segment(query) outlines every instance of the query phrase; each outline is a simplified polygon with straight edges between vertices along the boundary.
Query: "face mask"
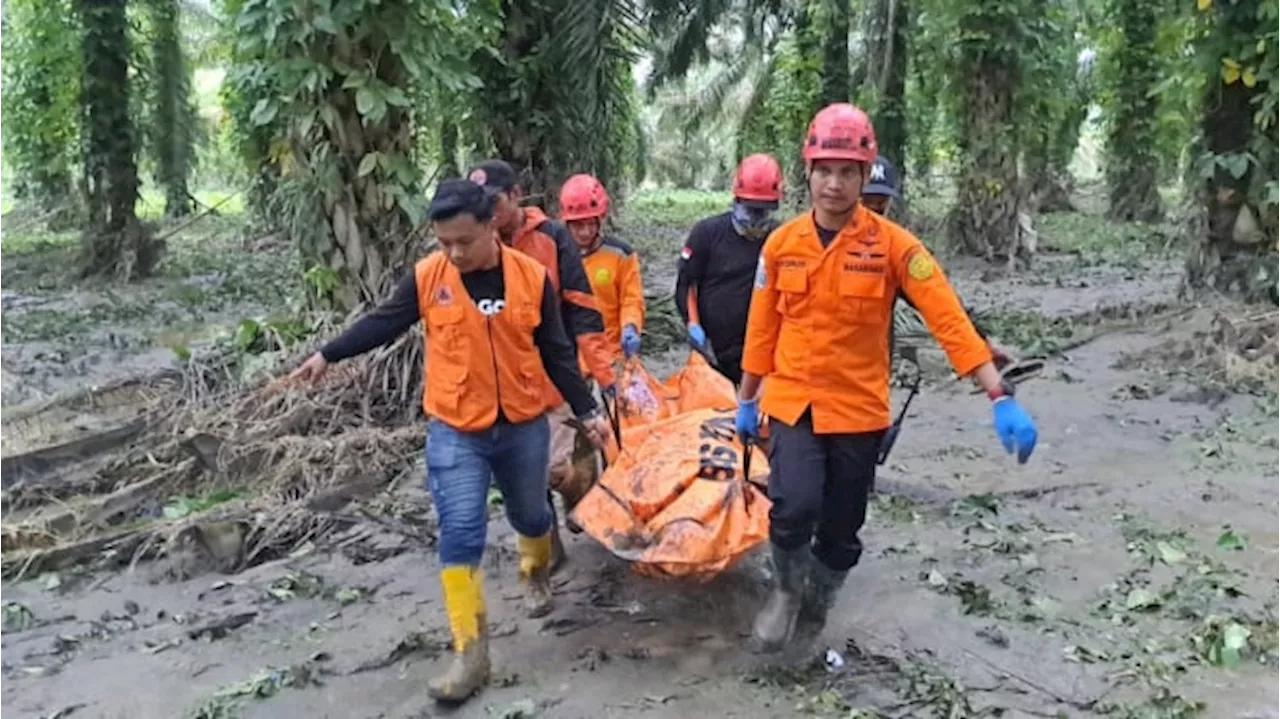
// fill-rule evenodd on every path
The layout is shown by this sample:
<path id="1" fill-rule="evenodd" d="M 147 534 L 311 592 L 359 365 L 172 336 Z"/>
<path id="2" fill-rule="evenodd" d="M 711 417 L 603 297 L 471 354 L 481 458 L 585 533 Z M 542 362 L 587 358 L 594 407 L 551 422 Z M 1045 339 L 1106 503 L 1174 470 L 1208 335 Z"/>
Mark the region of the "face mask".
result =
<path id="1" fill-rule="evenodd" d="M 760 239 L 767 235 L 773 228 L 775 224 L 773 220 L 773 210 L 767 208 L 749 207 L 742 203 L 734 202 L 732 213 L 732 220 L 735 231 L 739 234 L 754 239 Z"/>

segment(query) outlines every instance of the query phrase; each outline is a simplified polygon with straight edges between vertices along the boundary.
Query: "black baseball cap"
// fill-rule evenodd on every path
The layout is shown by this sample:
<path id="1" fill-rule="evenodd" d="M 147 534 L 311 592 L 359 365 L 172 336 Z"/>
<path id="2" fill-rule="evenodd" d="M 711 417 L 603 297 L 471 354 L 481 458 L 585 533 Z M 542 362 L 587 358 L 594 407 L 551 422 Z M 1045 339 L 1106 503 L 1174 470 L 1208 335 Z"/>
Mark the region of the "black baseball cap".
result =
<path id="1" fill-rule="evenodd" d="M 463 213 L 471 214 L 482 222 L 489 220 L 493 214 L 494 201 L 493 194 L 477 183 L 459 178 L 444 180 L 438 184 L 429 205 L 428 216 L 431 220 L 446 220 Z"/>
<path id="2" fill-rule="evenodd" d="M 519 185 L 519 176 L 508 163 L 499 159 L 491 159 L 483 162 L 470 169 L 467 174 L 467 179 L 474 183 L 483 187 L 492 193 L 507 191 Z"/>
<path id="3" fill-rule="evenodd" d="M 868 183 L 863 189 L 862 194 L 876 196 L 888 196 L 895 199 L 900 197 L 898 187 L 898 174 L 893 164 L 882 156 L 877 156 L 871 167 Z"/>

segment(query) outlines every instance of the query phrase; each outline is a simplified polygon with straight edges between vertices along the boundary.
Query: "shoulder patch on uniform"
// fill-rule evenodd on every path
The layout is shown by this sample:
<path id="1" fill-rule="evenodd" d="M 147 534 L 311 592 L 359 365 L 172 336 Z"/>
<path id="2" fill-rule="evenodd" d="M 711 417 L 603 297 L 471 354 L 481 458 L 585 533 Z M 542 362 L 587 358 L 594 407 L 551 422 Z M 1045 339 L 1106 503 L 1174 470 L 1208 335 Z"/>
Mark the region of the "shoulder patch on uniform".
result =
<path id="1" fill-rule="evenodd" d="M 686 261 L 690 259 L 693 254 L 693 250 L 687 243 L 682 249 L 680 253 L 681 259 Z"/>
<path id="2" fill-rule="evenodd" d="M 434 300 L 437 305 L 444 306 L 452 304 L 454 297 L 453 293 L 449 286 L 445 285 L 441 285 L 436 288 Z"/>
<path id="3" fill-rule="evenodd" d="M 767 285 L 768 280 L 767 275 L 765 259 L 762 255 L 758 260 L 758 262 L 754 282 L 755 289 L 760 290 L 764 289 Z"/>
<path id="4" fill-rule="evenodd" d="M 921 250 L 914 253 L 908 262 L 907 269 L 909 276 L 918 281 L 922 281 L 927 280 L 933 276 L 934 270 L 934 263 L 932 259 L 926 251 Z"/>
<path id="5" fill-rule="evenodd" d="M 607 248 L 625 257 L 634 254 L 633 248 L 628 244 L 614 237 L 609 236 L 605 236 L 602 241 L 602 248 Z"/>
<path id="6" fill-rule="evenodd" d="M 612 274 L 608 267 L 599 267 L 593 274 L 593 280 L 599 284 L 608 284 L 612 279 Z"/>

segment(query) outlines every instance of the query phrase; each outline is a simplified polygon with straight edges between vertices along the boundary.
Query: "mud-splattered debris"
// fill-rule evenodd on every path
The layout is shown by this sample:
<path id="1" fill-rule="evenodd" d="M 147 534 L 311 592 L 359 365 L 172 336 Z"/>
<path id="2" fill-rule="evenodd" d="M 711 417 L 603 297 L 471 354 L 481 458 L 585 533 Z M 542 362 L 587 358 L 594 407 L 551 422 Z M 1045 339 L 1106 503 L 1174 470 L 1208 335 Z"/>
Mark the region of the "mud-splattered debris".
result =
<path id="1" fill-rule="evenodd" d="M 1090 664 L 1105 662 L 1110 661 L 1111 657 L 1106 653 L 1083 646 L 1075 645 L 1071 645 L 1064 648 L 1063 653 L 1064 659 L 1077 663 Z"/>
<path id="2" fill-rule="evenodd" d="M 652 654 L 651 650 L 647 647 L 633 646 L 623 650 L 620 655 L 625 658 L 635 660 L 646 660 L 651 658 Z"/>
<path id="3" fill-rule="evenodd" d="M 41 719 L 63 719 L 73 714 L 79 709 L 87 707 L 89 705 L 82 703 L 70 705 L 60 708 L 42 716 Z"/>
<path id="4" fill-rule="evenodd" d="M 1208 706 L 1203 702 L 1189 700 L 1166 687 L 1161 686 L 1143 701 L 1135 703 L 1112 703 L 1098 704 L 1093 711 L 1098 714 L 1125 717 L 1159 717 L 1163 719 L 1191 719 L 1200 715 Z"/>
<path id="5" fill-rule="evenodd" d="M 392 650 L 383 657 L 363 662 L 347 672 L 348 675 L 386 668 L 410 656 L 419 655 L 429 659 L 434 659 L 447 649 L 448 643 L 432 633 L 424 632 L 412 632 L 401 639 Z"/>
<path id="6" fill-rule="evenodd" d="M 573 670 L 582 669 L 589 671 L 594 671 L 600 666 L 609 662 L 610 658 L 609 654 L 602 648 L 595 646 L 589 646 L 580 651 L 576 658 L 578 663 Z"/>
<path id="7" fill-rule="evenodd" d="M 141 609 L 137 602 L 130 600 L 126 600 L 123 606 L 125 613 L 130 616 L 135 616 L 140 613 Z"/>
<path id="8" fill-rule="evenodd" d="M 541 626 L 540 631 L 553 633 L 557 636 L 564 636 L 599 623 L 601 619 L 597 617 L 590 618 L 578 617 L 557 617 L 546 620 Z"/>
<path id="9" fill-rule="evenodd" d="M 492 686 L 499 688 L 509 688 L 517 686 L 521 683 L 521 677 L 518 673 L 508 671 L 495 675 L 490 682 Z"/>
<path id="10" fill-rule="evenodd" d="M 198 707 L 192 714 L 192 719 L 225 719 L 239 714 L 239 699 L 244 698 L 264 699 L 275 695 L 283 688 L 301 688 L 313 685 L 323 685 L 319 678 L 323 671 L 308 662 L 281 668 L 267 667 L 261 670 L 249 680 L 222 688 Z"/>
<path id="11" fill-rule="evenodd" d="M 983 639 L 991 645 L 1006 649 L 1009 645 L 1009 640 L 1006 634 L 996 625 L 988 625 L 976 631 L 976 636 Z"/>
<path id="12" fill-rule="evenodd" d="M 259 614 L 255 611 L 249 611 L 230 614 L 214 619 L 189 631 L 187 635 L 192 641 L 207 637 L 211 640 L 222 639 L 231 632 L 252 622 Z"/>
<path id="13" fill-rule="evenodd" d="M 37 626 L 39 623 L 33 612 L 24 604 L 17 602 L 4 602 L 2 608 L 3 630 L 7 632 L 20 631 Z"/>

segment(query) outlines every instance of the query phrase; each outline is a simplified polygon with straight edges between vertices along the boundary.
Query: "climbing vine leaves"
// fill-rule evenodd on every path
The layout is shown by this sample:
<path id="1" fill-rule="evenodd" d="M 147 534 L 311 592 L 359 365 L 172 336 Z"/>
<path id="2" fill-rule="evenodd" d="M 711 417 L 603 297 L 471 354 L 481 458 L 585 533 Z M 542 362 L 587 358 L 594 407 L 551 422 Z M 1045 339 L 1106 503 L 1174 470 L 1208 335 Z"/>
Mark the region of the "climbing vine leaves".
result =
<path id="1" fill-rule="evenodd" d="M 405 0 L 341 0 L 305 2 L 290 0 L 245 0 L 234 20 L 237 31 L 235 84 L 242 97 L 253 99 L 246 119 L 252 127 L 272 129 L 266 159 L 279 168 L 287 228 L 300 244 L 304 264 L 327 267 L 341 279 L 328 299 L 345 308 L 380 297 L 390 281 L 389 271 L 401 269 L 412 256 L 411 230 L 423 219 L 421 171 L 414 157 L 414 106 L 434 93 L 477 89 L 479 82 L 467 67 L 468 50 L 479 43 L 475 16 L 462 17 L 446 4 Z"/>

